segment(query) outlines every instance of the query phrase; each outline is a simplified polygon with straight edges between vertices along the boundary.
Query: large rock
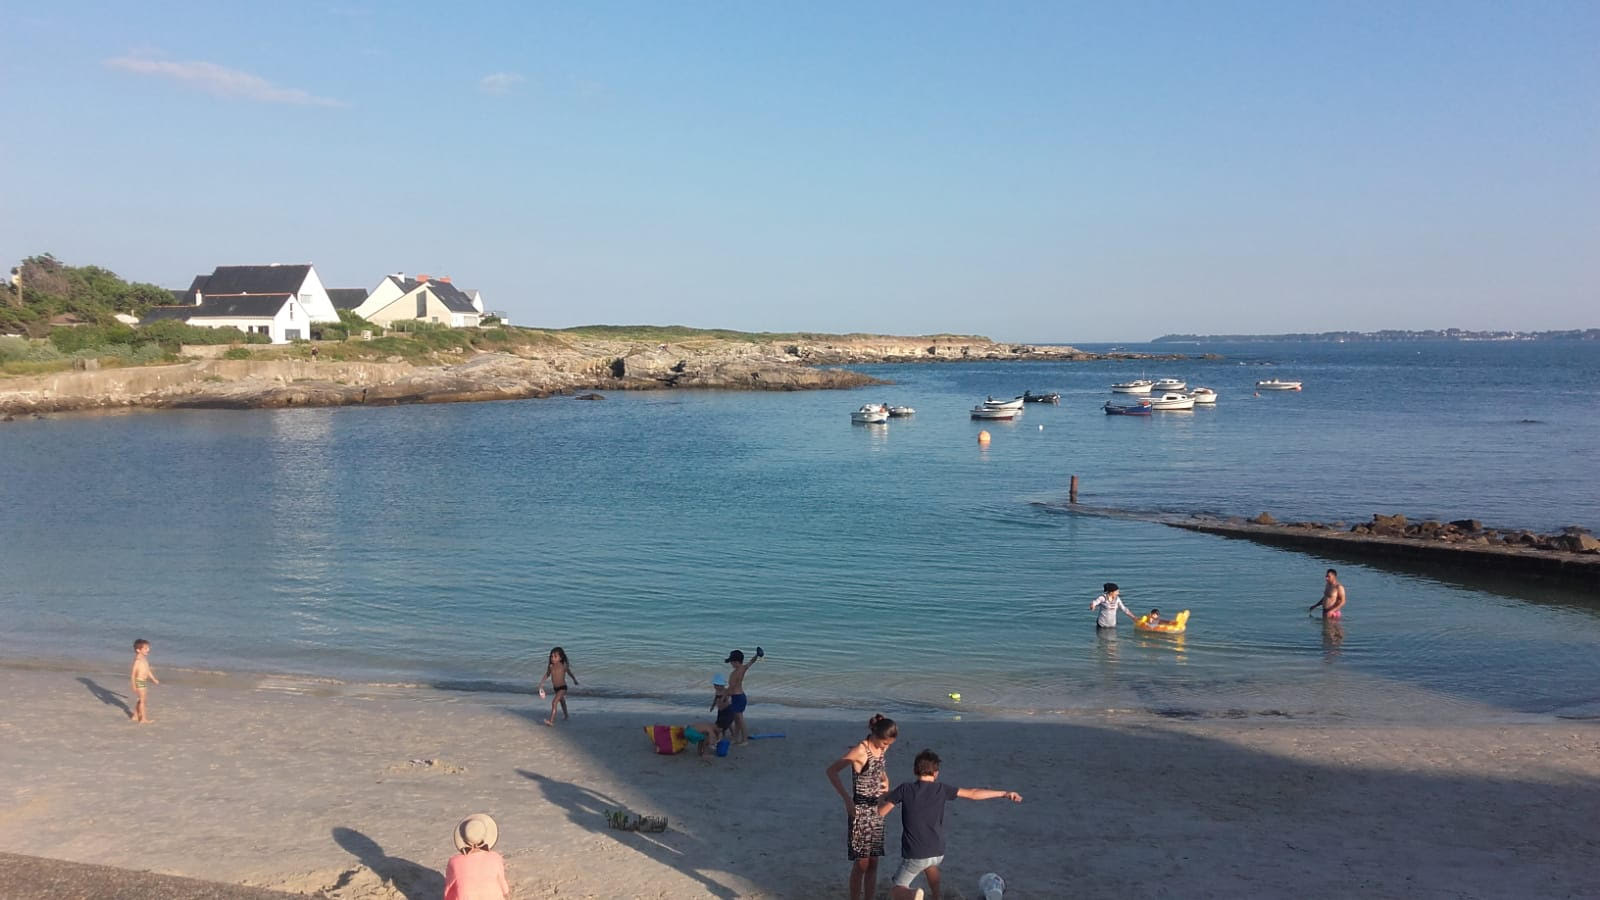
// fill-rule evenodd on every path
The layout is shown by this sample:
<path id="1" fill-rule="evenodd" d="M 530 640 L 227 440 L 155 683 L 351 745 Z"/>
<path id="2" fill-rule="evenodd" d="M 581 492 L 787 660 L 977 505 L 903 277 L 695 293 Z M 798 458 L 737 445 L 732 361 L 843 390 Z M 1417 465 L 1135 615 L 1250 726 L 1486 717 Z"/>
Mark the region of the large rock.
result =
<path id="1" fill-rule="evenodd" d="M 1259 525 L 1274 525 L 1278 524 L 1276 519 L 1269 513 L 1264 511 L 1257 516 L 1249 520 L 1251 523 Z"/>

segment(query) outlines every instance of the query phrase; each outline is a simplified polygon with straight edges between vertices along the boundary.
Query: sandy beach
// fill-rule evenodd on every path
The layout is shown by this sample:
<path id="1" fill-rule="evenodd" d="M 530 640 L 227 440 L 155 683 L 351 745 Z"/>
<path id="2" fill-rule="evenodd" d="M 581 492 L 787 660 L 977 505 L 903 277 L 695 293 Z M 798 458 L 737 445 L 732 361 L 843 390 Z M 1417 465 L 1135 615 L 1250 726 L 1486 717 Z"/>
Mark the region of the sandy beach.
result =
<path id="1" fill-rule="evenodd" d="M 640 726 L 691 721 L 698 711 L 573 699 L 573 720 L 548 729 L 537 697 L 344 684 L 310 679 L 161 671 L 148 727 L 128 722 L 125 672 L 57 665 L 0 669 L 0 851 L 345 898 L 440 896 L 454 822 L 474 810 L 495 815 L 516 897 L 839 897 L 845 886 L 842 810 L 823 777 L 823 768 L 862 733 L 865 721 L 754 703 L 752 729 L 787 733 L 709 761 L 652 753 Z M 1026 721 L 902 720 L 901 741 L 889 752 L 891 778 L 905 779 L 918 748 L 936 748 L 949 783 L 1020 791 L 1026 803 L 959 801 L 949 819 L 946 896 L 970 899 L 982 872 L 997 871 L 1008 880 L 1007 897 L 1575 897 L 1600 895 L 1600 844 L 1592 830 L 1600 799 L 1600 723 L 1485 710 L 1478 715 L 1404 725 L 1283 716 L 1189 719 L 1127 714 Z M 609 808 L 670 817 L 663 834 L 624 833 L 606 828 Z M 883 896 L 898 853 L 898 820 L 892 817 L 880 885 Z"/>

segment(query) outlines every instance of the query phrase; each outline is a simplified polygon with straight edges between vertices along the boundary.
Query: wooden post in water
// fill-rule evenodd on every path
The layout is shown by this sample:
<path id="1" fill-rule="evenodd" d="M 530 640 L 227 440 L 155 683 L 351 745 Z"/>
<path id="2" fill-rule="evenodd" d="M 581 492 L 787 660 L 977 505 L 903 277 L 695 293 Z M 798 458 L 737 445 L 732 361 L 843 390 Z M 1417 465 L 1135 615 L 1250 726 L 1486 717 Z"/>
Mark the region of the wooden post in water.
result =
<path id="1" fill-rule="evenodd" d="M 1071 476 L 1069 491 L 1069 502 L 1075 504 L 1078 496 L 1078 478 L 1075 474 Z"/>

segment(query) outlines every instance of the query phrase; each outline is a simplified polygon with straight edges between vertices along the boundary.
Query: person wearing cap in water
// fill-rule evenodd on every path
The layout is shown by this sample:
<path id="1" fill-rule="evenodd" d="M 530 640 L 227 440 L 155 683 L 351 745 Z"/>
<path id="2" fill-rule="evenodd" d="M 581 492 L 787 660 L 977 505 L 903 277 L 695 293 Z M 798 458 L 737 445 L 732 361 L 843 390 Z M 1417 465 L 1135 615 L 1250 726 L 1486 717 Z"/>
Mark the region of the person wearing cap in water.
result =
<path id="1" fill-rule="evenodd" d="M 764 650 L 758 646 L 754 657 L 747 664 L 742 650 L 736 649 L 731 651 L 725 662 L 733 666 L 727 678 L 726 691 L 729 703 L 728 707 L 733 713 L 733 738 L 735 743 L 744 744 L 749 740 L 743 714 L 748 703 L 743 684 L 743 680 L 747 671 L 764 656 Z"/>
<path id="2" fill-rule="evenodd" d="M 511 893 L 506 877 L 503 857 L 493 849 L 498 839 L 498 829 L 494 820 L 486 814 L 478 813 L 469 816 L 457 825 L 453 837 L 458 853 L 449 860 L 446 869 L 444 900 L 505 900 Z"/>
<path id="3" fill-rule="evenodd" d="M 1091 603 L 1091 611 L 1098 611 L 1096 629 L 1115 629 L 1117 622 L 1117 613 L 1119 609 L 1131 619 L 1138 619 L 1126 606 L 1121 599 L 1118 584 L 1108 582 L 1103 585 L 1104 592 Z"/>

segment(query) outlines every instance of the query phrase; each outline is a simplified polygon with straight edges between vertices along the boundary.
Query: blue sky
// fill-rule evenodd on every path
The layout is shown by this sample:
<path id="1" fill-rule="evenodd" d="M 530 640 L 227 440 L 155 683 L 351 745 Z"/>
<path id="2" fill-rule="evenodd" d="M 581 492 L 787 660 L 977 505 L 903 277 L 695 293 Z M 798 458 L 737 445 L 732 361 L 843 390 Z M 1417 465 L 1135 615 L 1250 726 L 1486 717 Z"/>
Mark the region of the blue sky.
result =
<path id="1" fill-rule="evenodd" d="M 390 271 L 449 275 L 525 324 L 650 323 L 765 330 L 983 333 L 1006 341 L 1138 340 L 1162 333 L 1449 327 L 1529 329 L 1600 326 L 1600 3 L 988 3 L 754 4 L 281 3 L 252 10 L 216 3 L 0 3 L 0 253 L 8 262 L 39 251 L 173 287 L 218 264 L 314 261 L 330 286 L 369 286 Z"/>

